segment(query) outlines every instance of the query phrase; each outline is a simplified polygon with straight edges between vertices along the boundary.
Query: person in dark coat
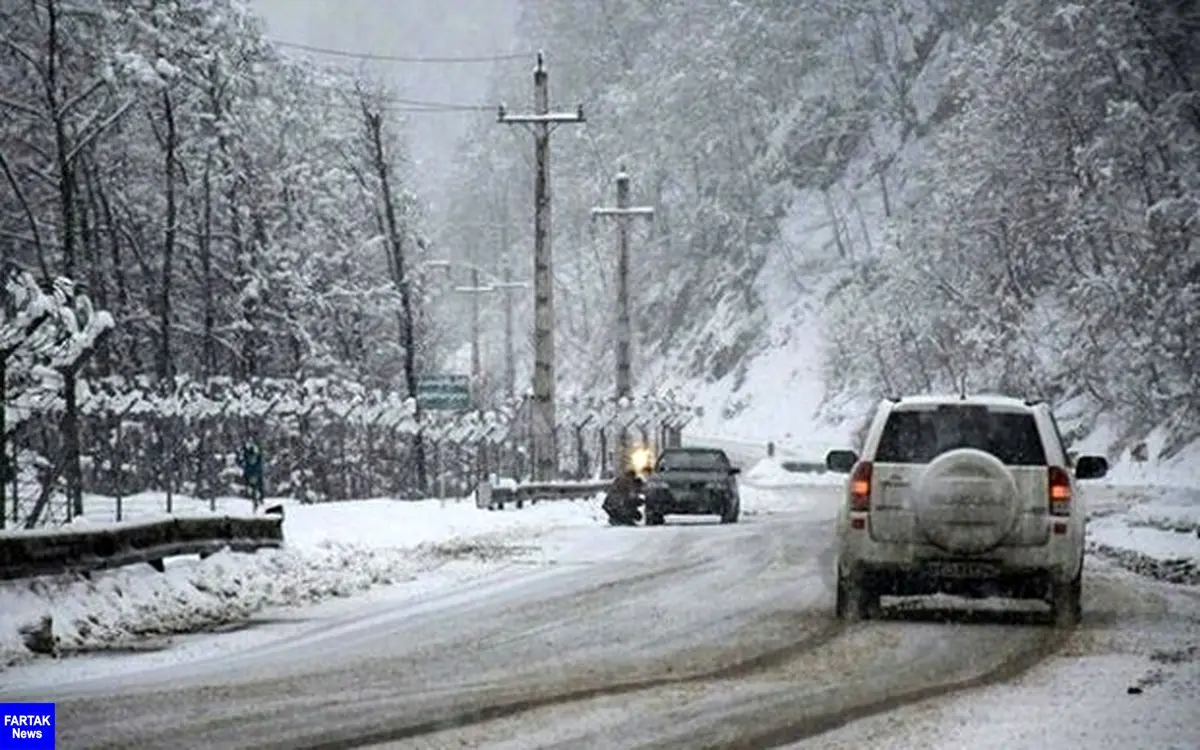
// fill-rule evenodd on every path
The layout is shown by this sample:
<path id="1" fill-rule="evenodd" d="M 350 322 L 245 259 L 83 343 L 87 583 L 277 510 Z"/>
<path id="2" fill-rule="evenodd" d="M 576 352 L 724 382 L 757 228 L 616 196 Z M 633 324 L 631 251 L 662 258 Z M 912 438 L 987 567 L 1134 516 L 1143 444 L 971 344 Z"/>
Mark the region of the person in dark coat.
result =
<path id="1" fill-rule="evenodd" d="M 260 447 L 254 439 L 248 439 L 244 444 L 241 451 L 240 462 L 244 481 L 250 493 L 254 509 L 257 510 L 264 498 L 265 491 L 264 484 L 263 457 Z"/>
<path id="2" fill-rule="evenodd" d="M 617 525 L 633 525 L 642 519 L 642 514 L 639 508 L 640 502 L 639 496 L 641 491 L 642 481 L 634 469 L 628 468 L 614 479 L 608 490 L 602 507 L 608 515 L 610 524 Z"/>

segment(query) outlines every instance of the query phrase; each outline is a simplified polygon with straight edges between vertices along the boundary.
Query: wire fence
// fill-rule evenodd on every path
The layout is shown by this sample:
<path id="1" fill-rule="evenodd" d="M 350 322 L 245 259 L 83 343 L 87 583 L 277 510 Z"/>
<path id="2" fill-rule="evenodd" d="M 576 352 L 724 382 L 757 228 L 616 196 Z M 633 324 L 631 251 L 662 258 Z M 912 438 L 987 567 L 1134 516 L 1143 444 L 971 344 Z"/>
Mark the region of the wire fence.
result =
<path id="1" fill-rule="evenodd" d="M 119 498 L 150 490 L 205 499 L 248 494 L 238 452 L 250 440 L 263 453 L 262 476 L 267 494 L 316 503 L 378 496 L 406 499 L 468 495 L 480 480 L 494 474 L 522 481 L 531 477 L 536 458 L 526 402 L 503 404 L 494 409 L 459 412 L 418 412 L 412 400 L 338 380 L 180 381 L 165 389 L 147 380 L 109 379 L 80 383 L 79 416 L 83 492 Z M 584 479 L 610 475 L 624 441 L 656 448 L 676 444 L 692 412 L 666 396 L 649 395 L 621 403 L 597 399 L 567 400 L 558 404 L 559 422 L 554 432 L 560 479 Z M 9 502 L 4 525 L 28 526 L 69 521 L 72 513 L 61 478 L 64 449 L 61 400 L 50 400 L 10 421 L 4 474 Z"/>

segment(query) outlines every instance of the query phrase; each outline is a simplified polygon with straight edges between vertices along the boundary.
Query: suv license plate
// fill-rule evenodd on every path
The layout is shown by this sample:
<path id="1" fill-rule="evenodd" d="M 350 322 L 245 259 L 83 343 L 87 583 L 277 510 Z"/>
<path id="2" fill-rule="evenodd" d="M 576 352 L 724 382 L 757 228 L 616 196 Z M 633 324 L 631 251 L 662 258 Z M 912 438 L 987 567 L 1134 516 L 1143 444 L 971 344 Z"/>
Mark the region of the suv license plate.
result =
<path id="1" fill-rule="evenodd" d="M 936 577 L 949 578 L 991 578 L 997 573 L 997 566 L 993 563 L 965 561 L 926 562 L 925 568 L 928 573 Z"/>

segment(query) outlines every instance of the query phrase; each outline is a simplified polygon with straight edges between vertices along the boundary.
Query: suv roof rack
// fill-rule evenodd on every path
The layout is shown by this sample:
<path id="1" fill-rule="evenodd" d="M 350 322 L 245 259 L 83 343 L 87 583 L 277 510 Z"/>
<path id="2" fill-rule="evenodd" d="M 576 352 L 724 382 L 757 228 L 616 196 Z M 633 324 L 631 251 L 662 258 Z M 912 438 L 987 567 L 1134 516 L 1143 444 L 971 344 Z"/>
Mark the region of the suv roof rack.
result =
<path id="1" fill-rule="evenodd" d="M 1037 397 L 1035 398 L 1028 398 L 1024 399 L 1025 405 L 1031 407 L 1042 404 L 1046 403 L 1044 398 Z"/>

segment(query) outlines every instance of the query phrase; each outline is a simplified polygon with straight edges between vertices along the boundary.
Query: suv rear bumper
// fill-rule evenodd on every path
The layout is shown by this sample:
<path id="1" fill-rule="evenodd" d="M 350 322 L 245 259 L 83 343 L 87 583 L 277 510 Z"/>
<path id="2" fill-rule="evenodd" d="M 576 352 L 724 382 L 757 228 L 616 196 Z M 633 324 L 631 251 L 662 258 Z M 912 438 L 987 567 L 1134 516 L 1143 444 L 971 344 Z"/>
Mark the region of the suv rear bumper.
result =
<path id="1" fill-rule="evenodd" d="M 859 585 L 878 595 L 907 596 L 920 596 L 940 593 L 968 597 L 1000 597 L 1020 599 L 1045 599 L 1049 594 L 1052 584 L 1059 579 L 1059 572 L 1046 569 L 1001 568 L 998 572 L 984 576 L 959 576 L 947 577 L 921 565 L 894 565 L 858 564 L 849 571 Z"/>
<path id="2" fill-rule="evenodd" d="M 1002 546 L 981 555 L 955 555 L 930 544 L 880 542 L 873 540 L 862 530 L 847 530 L 839 541 L 839 566 L 844 574 L 850 573 L 894 579 L 901 585 L 908 581 L 917 589 L 933 575 L 929 572 L 935 565 L 953 561 L 990 563 L 995 573 L 979 580 L 1010 581 L 1041 578 L 1047 581 L 1065 583 L 1074 579 L 1083 564 L 1083 544 L 1074 534 L 1051 535 L 1046 544 L 1035 546 Z"/>

